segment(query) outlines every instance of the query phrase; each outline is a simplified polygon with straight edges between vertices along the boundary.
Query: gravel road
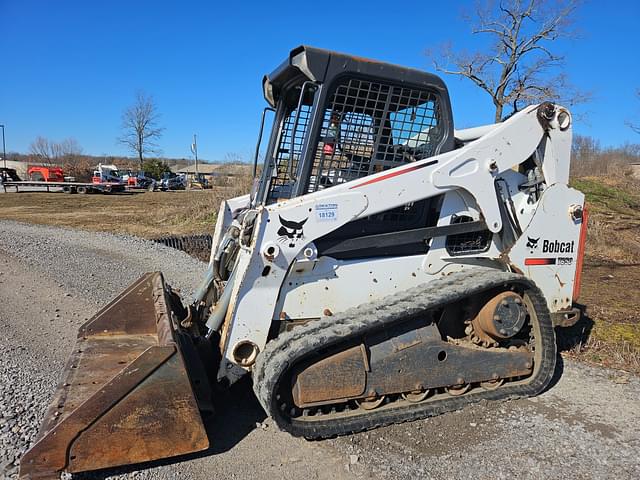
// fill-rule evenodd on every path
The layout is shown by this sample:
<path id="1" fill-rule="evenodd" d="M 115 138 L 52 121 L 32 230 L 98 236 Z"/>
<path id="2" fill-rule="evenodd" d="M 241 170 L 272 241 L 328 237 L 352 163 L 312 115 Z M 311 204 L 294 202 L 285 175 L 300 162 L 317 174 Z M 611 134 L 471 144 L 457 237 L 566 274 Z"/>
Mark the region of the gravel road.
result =
<path id="1" fill-rule="evenodd" d="M 640 478 L 640 379 L 625 373 L 578 364 L 565 360 L 553 388 L 537 398 L 496 404 L 486 403 L 431 419 L 320 442 L 307 442 L 277 431 L 255 401 L 248 382 L 240 382 L 222 397 L 217 415 L 206 424 L 212 446 L 207 452 L 189 457 L 181 462 L 170 461 L 86 475 L 90 478 L 227 478 L 340 479 L 363 478 L 401 479 L 430 478 Z M 189 298 L 203 273 L 206 265 L 182 253 L 153 243 L 125 236 L 100 234 L 0 221 L 0 478 L 16 478 L 19 459 L 34 438 L 79 326 L 143 272 L 162 269 L 168 282 Z"/>

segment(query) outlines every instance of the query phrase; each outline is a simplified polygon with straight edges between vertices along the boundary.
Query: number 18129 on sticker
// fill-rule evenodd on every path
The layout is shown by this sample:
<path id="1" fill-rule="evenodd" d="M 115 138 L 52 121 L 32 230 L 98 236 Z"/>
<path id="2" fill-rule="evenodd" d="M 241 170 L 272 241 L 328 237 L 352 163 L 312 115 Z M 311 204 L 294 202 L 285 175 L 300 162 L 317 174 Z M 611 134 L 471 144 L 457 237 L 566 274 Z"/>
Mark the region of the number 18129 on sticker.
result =
<path id="1" fill-rule="evenodd" d="M 316 216 L 317 221 L 338 221 L 338 205 L 335 203 L 323 203 L 321 204 L 316 204 L 315 208 Z"/>

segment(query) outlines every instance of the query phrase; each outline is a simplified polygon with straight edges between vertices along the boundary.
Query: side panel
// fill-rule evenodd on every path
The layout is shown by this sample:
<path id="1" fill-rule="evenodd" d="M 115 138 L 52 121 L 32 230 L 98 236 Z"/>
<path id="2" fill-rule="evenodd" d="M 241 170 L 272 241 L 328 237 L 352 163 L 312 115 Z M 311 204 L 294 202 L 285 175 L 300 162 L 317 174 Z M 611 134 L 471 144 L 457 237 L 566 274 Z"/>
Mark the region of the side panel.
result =
<path id="1" fill-rule="evenodd" d="M 266 343 L 280 289 L 292 263 L 310 241 L 356 218 L 367 206 L 367 198 L 359 192 L 337 192 L 326 202 L 307 196 L 297 198 L 266 208 L 260 208 L 250 249 L 243 248 L 238 259 L 231 303 L 225 319 L 223 335 L 223 356 L 218 376 L 225 376 L 233 382 L 247 372 L 236 365 L 233 355 L 234 350 L 241 342 L 249 340 L 261 349 Z"/>
<path id="2" fill-rule="evenodd" d="M 584 206 L 584 194 L 562 184 L 554 184 L 544 192 L 531 222 L 508 254 L 511 263 L 539 286 L 545 295 L 550 311 L 554 312 L 571 307 L 578 252 L 578 246 L 582 219 L 573 219 L 571 213 L 572 206 Z"/>

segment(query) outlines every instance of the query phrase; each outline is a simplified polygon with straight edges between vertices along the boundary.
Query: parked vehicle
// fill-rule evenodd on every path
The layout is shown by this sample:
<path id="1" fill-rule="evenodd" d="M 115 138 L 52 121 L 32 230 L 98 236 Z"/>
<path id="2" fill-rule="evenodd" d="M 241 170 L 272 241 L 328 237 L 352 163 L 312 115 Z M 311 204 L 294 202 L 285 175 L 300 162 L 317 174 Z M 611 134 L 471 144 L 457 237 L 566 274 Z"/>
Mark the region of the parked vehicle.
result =
<path id="1" fill-rule="evenodd" d="M 7 187 L 13 187 L 17 193 L 21 187 L 26 188 L 41 187 L 45 189 L 49 192 L 51 188 L 60 189 L 65 193 L 69 194 L 108 193 L 124 191 L 125 186 L 118 175 L 117 167 L 113 165 L 98 165 L 94 173 L 91 183 L 85 182 L 76 182 L 74 177 L 64 176 L 63 168 L 57 167 L 33 166 L 28 168 L 27 172 L 29 179 L 23 182 L 17 175 L 14 169 L 0 169 L 2 187 L 4 191 L 7 191 Z"/>
<path id="2" fill-rule="evenodd" d="M 2 167 L 4 168 L 0 168 L 0 183 L 2 183 L 8 181 L 21 181 L 20 177 L 17 174 L 16 170 L 12 168 L 6 168 Z"/>
<path id="3" fill-rule="evenodd" d="M 136 176 L 136 172 L 130 169 L 126 170 L 119 170 L 119 175 L 122 181 L 127 184 L 129 183 L 129 179 Z"/>
<path id="4" fill-rule="evenodd" d="M 133 172 L 129 171 L 127 174 L 127 178 L 126 183 L 129 188 L 133 188 L 146 189 L 150 191 L 154 191 L 157 186 L 156 180 L 150 177 L 146 176 L 144 171 Z"/>
<path id="5" fill-rule="evenodd" d="M 186 176 L 182 174 L 176 174 L 172 172 L 165 172 L 160 182 L 160 188 L 162 191 L 175 190 L 184 190 L 187 184 L 186 180 Z"/>
<path id="6" fill-rule="evenodd" d="M 191 189 L 200 190 L 213 188 L 206 177 L 202 172 L 197 174 L 190 174 L 188 178 L 188 187 Z"/>
<path id="7" fill-rule="evenodd" d="M 99 163 L 93 173 L 92 183 L 96 184 L 103 183 L 124 183 L 120 174 L 117 166 L 110 164 L 103 164 Z"/>

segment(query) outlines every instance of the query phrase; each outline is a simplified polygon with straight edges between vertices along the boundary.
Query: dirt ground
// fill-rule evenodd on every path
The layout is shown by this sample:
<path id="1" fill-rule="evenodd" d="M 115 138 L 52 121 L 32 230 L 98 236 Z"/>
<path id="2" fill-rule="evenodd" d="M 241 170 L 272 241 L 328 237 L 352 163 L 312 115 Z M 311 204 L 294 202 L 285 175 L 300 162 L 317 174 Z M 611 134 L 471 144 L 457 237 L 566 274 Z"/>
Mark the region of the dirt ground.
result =
<path id="1" fill-rule="evenodd" d="M 640 264 L 591 264 L 584 265 L 580 303 L 585 308 L 583 318 L 572 328 L 558 330 L 557 334 L 560 349 L 568 356 L 587 362 L 627 370 L 640 375 L 640 301 L 636 293 L 640 280 Z"/>

